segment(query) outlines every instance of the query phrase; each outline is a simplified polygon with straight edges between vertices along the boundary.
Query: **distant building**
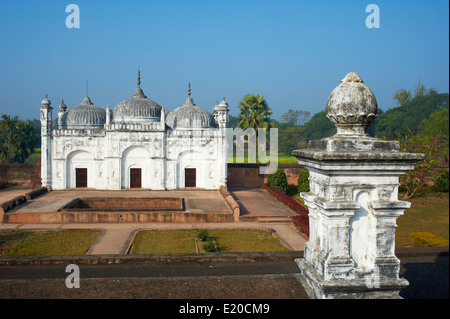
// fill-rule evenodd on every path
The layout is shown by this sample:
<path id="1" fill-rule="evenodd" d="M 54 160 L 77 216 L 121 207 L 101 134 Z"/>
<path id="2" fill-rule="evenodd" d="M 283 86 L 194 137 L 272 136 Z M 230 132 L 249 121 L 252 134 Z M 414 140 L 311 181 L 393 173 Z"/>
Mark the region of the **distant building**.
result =
<path id="1" fill-rule="evenodd" d="M 184 104 L 166 115 L 164 107 L 146 97 L 140 86 L 139 74 L 138 87 L 132 96 L 117 105 L 112 114 L 109 108 L 103 109 L 94 105 L 88 96 L 80 105 L 67 109 L 63 102 L 59 107 L 58 116 L 58 129 L 52 129 L 52 110 L 51 103 L 46 96 L 42 103 L 40 111 L 42 146 L 41 170 L 42 186 L 56 190 L 76 188 L 115 190 L 130 188 L 141 188 L 158 190 L 194 187 L 209 189 L 217 189 L 222 185 L 226 186 L 227 168 L 226 143 L 226 130 L 228 119 L 228 105 L 225 100 L 215 106 L 212 114 L 194 104 L 189 87 L 188 98 Z"/>

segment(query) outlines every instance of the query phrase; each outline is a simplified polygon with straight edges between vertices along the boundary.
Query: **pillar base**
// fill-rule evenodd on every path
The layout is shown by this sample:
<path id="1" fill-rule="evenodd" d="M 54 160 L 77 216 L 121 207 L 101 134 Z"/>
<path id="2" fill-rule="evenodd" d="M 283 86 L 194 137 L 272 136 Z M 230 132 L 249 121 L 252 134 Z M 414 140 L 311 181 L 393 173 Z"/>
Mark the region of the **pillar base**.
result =
<path id="1" fill-rule="evenodd" d="M 312 290 L 314 295 L 315 296 L 310 296 L 317 299 L 401 299 L 399 292 L 408 286 L 409 282 L 405 279 L 400 278 L 390 279 L 381 279 L 376 282 L 364 279 L 338 279 L 324 280 L 322 276 L 303 258 L 299 258 L 294 260 L 300 269 L 303 282 L 307 282 L 310 287 L 304 287 Z"/>

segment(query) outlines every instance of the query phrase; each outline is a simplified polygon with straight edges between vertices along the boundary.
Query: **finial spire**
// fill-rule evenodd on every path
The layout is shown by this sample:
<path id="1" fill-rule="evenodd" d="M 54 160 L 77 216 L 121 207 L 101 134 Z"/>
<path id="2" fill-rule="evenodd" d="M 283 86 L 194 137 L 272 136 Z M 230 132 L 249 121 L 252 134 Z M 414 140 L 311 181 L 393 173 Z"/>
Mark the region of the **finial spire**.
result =
<path id="1" fill-rule="evenodd" d="M 140 67 L 138 67 L 138 89 L 140 86 L 141 82 L 140 71 Z"/>
<path id="2" fill-rule="evenodd" d="M 190 83 L 189 82 L 188 89 L 188 94 L 190 98 L 191 92 Z"/>

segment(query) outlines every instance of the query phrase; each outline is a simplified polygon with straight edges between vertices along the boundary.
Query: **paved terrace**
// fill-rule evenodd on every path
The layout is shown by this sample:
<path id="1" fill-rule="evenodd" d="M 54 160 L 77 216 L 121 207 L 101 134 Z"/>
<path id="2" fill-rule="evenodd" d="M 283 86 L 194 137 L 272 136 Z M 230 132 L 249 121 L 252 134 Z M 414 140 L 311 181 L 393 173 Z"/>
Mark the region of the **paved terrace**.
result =
<path id="1" fill-rule="evenodd" d="M 4 257 L 0 257 L 0 298 L 165 298 L 250 299 L 309 299 L 310 295 L 299 276 L 299 269 L 293 260 L 303 256 L 304 238 L 288 224 L 248 222 L 228 223 L 165 223 L 27 224 L 0 224 L 0 230 L 15 229 L 42 229 L 93 228 L 102 229 L 101 234 L 84 256 Z M 261 253 L 134 255 L 126 255 L 134 233 L 141 229 L 177 229 L 182 228 L 226 229 L 231 228 L 271 228 L 291 252 Z M 402 261 L 400 275 L 410 281 L 410 286 L 400 294 L 405 299 L 448 298 L 448 247 L 432 249 L 402 248 L 396 253 Z M 296 214 L 261 189 L 235 189 L 230 191 L 241 207 L 241 216 L 264 217 L 268 214 L 277 217 Z M 105 191 L 53 191 L 28 202 L 17 210 L 24 211 L 58 209 L 68 201 L 67 194 L 71 196 L 98 196 L 99 192 L 110 193 Z M 219 212 L 224 207 L 219 193 L 200 191 L 173 191 L 165 192 L 151 191 L 156 196 L 187 196 L 190 209 L 212 208 Z M 65 287 L 65 266 L 70 263 L 80 264 L 82 288 L 74 290 Z M 10 189 L 0 191 L 0 202 L 25 194 L 30 189 Z M 148 191 L 123 191 L 120 196 L 148 196 Z"/>

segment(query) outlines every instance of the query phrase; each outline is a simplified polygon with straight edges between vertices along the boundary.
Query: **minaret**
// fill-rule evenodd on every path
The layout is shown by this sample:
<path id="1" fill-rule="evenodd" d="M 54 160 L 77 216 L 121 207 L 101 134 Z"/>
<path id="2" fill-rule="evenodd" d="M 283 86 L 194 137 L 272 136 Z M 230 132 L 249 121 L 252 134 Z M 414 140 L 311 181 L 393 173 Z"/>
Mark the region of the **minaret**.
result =
<path id="1" fill-rule="evenodd" d="M 107 105 L 106 112 L 106 126 L 109 126 L 111 119 L 111 113 L 109 105 Z"/>
<path id="2" fill-rule="evenodd" d="M 63 129 L 62 117 L 65 112 L 66 112 L 67 108 L 68 107 L 64 104 L 64 100 L 61 101 L 63 102 L 59 105 L 58 118 L 58 129 Z"/>
<path id="3" fill-rule="evenodd" d="M 229 118 L 228 115 L 229 110 L 228 109 L 228 104 L 225 100 L 225 97 L 223 97 L 223 101 L 217 106 L 214 109 L 214 110 L 216 114 L 216 121 L 219 126 L 219 128 L 224 128 L 224 130 L 227 126 Z"/>
<path id="4" fill-rule="evenodd" d="M 220 154 L 219 159 L 220 165 L 220 169 L 219 186 L 226 186 L 227 180 L 227 134 L 228 114 L 229 110 L 228 109 L 228 104 L 225 100 L 225 97 L 223 97 L 223 101 L 219 104 L 214 107 L 214 117 L 219 128 L 219 143 L 218 147 Z"/>
<path id="5" fill-rule="evenodd" d="M 52 155 L 52 111 L 51 102 L 46 95 L 44 99 L 41 103 L 42 105 L 40 109 L 41 133 L 41 180 L 42 186 L 51 189 L 51 175 L 52 171 L 51 167 Z"/>

